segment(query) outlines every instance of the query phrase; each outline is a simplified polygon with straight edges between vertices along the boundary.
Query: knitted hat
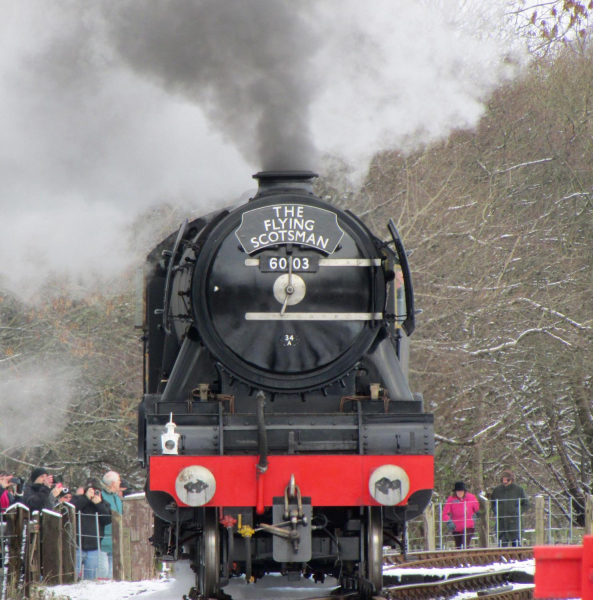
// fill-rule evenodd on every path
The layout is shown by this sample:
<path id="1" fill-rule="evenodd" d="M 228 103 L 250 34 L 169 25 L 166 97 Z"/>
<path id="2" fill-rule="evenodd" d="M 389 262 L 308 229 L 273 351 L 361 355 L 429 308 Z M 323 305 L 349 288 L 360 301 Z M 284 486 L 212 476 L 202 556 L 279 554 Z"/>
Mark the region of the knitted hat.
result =
<path id="1" fill-rule="evenodd" d="M 96 478 L 89 478 L 85 483 L 83 487 L 85 492 L 90 488 L 101 491 L 102 489 L 101 482 Z"/>
<path id="2" fill-rule="evenodd" d="M 503 478 L 507 478 L 511 480 L 512 481 L 514 481 L 515 477 L 513 472 L 511 470 L 505 469 L 501 474 L 501 481 Z"/>
<path id="3" fill-rule="evenodd" d="M 465 483 L 462 481 L 458 482 L 455 482 L 453 491 L 455 492 L 460 491 L 467 491 Z"/>
<path id="4" fill-rule="evenodd" d="M 33 484 L 36 480 L 38 478 L 42 475 L 48 475 L 48 471 L 45 468 L 41 467 L 37 467 L 32 471 L 30 479 L 30 480 Z"/>

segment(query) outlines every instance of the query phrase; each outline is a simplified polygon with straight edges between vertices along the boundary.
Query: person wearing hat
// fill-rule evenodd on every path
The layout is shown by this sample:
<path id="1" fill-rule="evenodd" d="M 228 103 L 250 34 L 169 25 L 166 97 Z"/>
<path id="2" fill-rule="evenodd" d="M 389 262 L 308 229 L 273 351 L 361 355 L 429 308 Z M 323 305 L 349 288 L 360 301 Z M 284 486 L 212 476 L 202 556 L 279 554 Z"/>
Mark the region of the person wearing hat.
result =
<path id="1" fill-rule="evenodd" d="M 442 518 L 454 539 L 456 549 L 468 548 L 475 531 L 475 519 L 479 509 L 479 504 L 475 496 L 467 491 L 465 483 L 462 481 L 454 483 L 453 495 L 449 496 L 443 509 Z"/>
<path id="2" fill-rule="evenodd" d="M 36 511 L 41 511 L 45 509 L 52 510 L 57 503 L 57 498 L 63 486 L 59 484 L 54 485 L 53 478 L 44 467 L 37 467 L 31 472 L 30 481 L 25 487 L 23 493 L 23 503 L 28 507 L 31 512 Z"/>
<path id="3" fill-rule="evenodd" d="M 501 484 L 495 487 L 491 495 L 492 505 L 492 509 L 496 517 L 499 546 L 519 546 L 522 538 L 522 515 L 530 508 L 530 504 L 524 489 L 516 483 L 514 473 L 510 470 L 506 469 L 501 472 Z"/>
<path id="4" fill-rule="evenodd" d="M 105 528 L 112 522 L 111 510 L 102 497 L 102 491 L 101 484 L 98 479 L 90 478 L 83 486 L 84 494 L 73 496 L 71 502 L 75 507 L 77 512 L 77 569 L 80 576 L 84 579 L 106 578 L 108 574 L 108 562 L 106 553 L 101 551 L 100 546 L 105 533 Z"/>

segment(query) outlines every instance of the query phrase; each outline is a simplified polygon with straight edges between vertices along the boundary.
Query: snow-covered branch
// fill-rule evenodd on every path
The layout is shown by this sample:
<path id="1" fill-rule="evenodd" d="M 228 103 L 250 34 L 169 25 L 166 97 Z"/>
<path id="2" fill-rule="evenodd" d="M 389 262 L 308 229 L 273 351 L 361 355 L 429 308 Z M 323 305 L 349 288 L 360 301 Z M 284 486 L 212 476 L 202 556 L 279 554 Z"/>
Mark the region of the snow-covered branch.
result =
<path id="1" fill-rule="evenodd" d="M 516 300 L 519 301 L 525 302 L 543 311 L 554 315 L 564 320 L 575 327 L 581 330 L 592 330 L 593 327 L 583 325 L 571 319 L 562 313 L 558 311 L 548 308 L 534 301 L 523 297 Z"/>
<path id="2" fill-rule="evenodd" d="M 21 354 L 16 354 L 7 357 L 3 359 L 0 359 L 0 363 L 8 361 L 16 358 L 19 356 L 21 356 Z"/>
<path id="3" fill-rule="evenodd" d="M 470 355 L 475 356 L 492 353 L 505 350 L 516 346 L 522 338 L 535 333 L 541 333 L 546 334 L 568 346 L 573 346 L 569 342 L 550 332 L 549 328 L 531 328 L 526 330 L 519 335 L 517 339 L 502 343 L 500 345 L 469 352 Z"/>
<path id="4" fill-rule="evenodd" d="M 541 160 L 527 162 L 515 165 L 506 169 L 496 171 L 497 174 L 503 174 L 522 167 L 529 166 L 537 164 L 546 163 L 555 159 L 551 156 L 550 158 L 540 159 Z"/>
<path id="5" fill-rule="evenodd" d="M 435 434 L 435 439 L 440 442 L 449 444 L 454 445 L 459 445 L 464 446 L 475 445 L 475 442 L 473 440 L 465 442 L 456 440 L 442 436 L 438 434 Z"/>

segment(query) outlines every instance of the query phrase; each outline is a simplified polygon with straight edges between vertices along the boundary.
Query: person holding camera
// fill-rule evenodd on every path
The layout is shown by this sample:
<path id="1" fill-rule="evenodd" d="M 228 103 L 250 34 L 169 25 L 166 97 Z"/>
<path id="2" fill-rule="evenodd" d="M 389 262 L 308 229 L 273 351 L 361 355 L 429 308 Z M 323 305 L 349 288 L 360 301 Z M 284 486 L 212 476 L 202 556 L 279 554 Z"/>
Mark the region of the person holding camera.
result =
<path id="1" fill-rule="evenodd" d="M 78 533 L 77 566 L 79 574 L 83 579 L 93 579 L 107 577 L 108 571 L 107 553 L 101 551 L 101 540 L 103 539 L 106 527 L 112 523 L 111 510 L 102 497 L 101 484 L 97 479 L 89 479 L 84 486 L 84 494 L 73 496 L 71 503 L 75 506 L 77 513 Z"/>
<path id="2" fill-rule="evenodd" d="M 3 512 L 10 506 L 22 500 L 24 480 L 20 477 L 16 477 L 8 471 L 1 470 L 0 473 L 0 511 Z"/>
<path id="3" fill-rule="evenodd" d="M 63 486 L 61 483 L 54 484 L 54 479 L 44 467 L 38 467 L 32 471 L 29 484 L 25 486 L 23 496 L 23 503 L 32 511 L 41 511 L 45 509 L 52 510 L 57 503 L 57 498 Z"/>

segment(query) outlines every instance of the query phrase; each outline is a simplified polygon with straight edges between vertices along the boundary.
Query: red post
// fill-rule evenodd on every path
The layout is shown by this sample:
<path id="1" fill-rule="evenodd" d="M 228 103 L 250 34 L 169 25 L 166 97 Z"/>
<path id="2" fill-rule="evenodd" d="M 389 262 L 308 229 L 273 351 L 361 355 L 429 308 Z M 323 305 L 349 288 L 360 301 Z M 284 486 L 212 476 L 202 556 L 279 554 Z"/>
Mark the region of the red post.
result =
<path id="1" fill-rule="evenodd" d="M 593 600 L 593 536 L 584 536 L 583 541 L 583 552 L 581 572 L 581 596 L 582 600 Z"/>
<path id="2" fill-rule="evenodd" d="M 534 548 L 535 568 L 535 583 L 534 598 L 538 599 L 551 598 L 580 598 L 584 600 L 593 600 L 593 536 L 583 536 L 583 546 L 540 546 Z"/>

